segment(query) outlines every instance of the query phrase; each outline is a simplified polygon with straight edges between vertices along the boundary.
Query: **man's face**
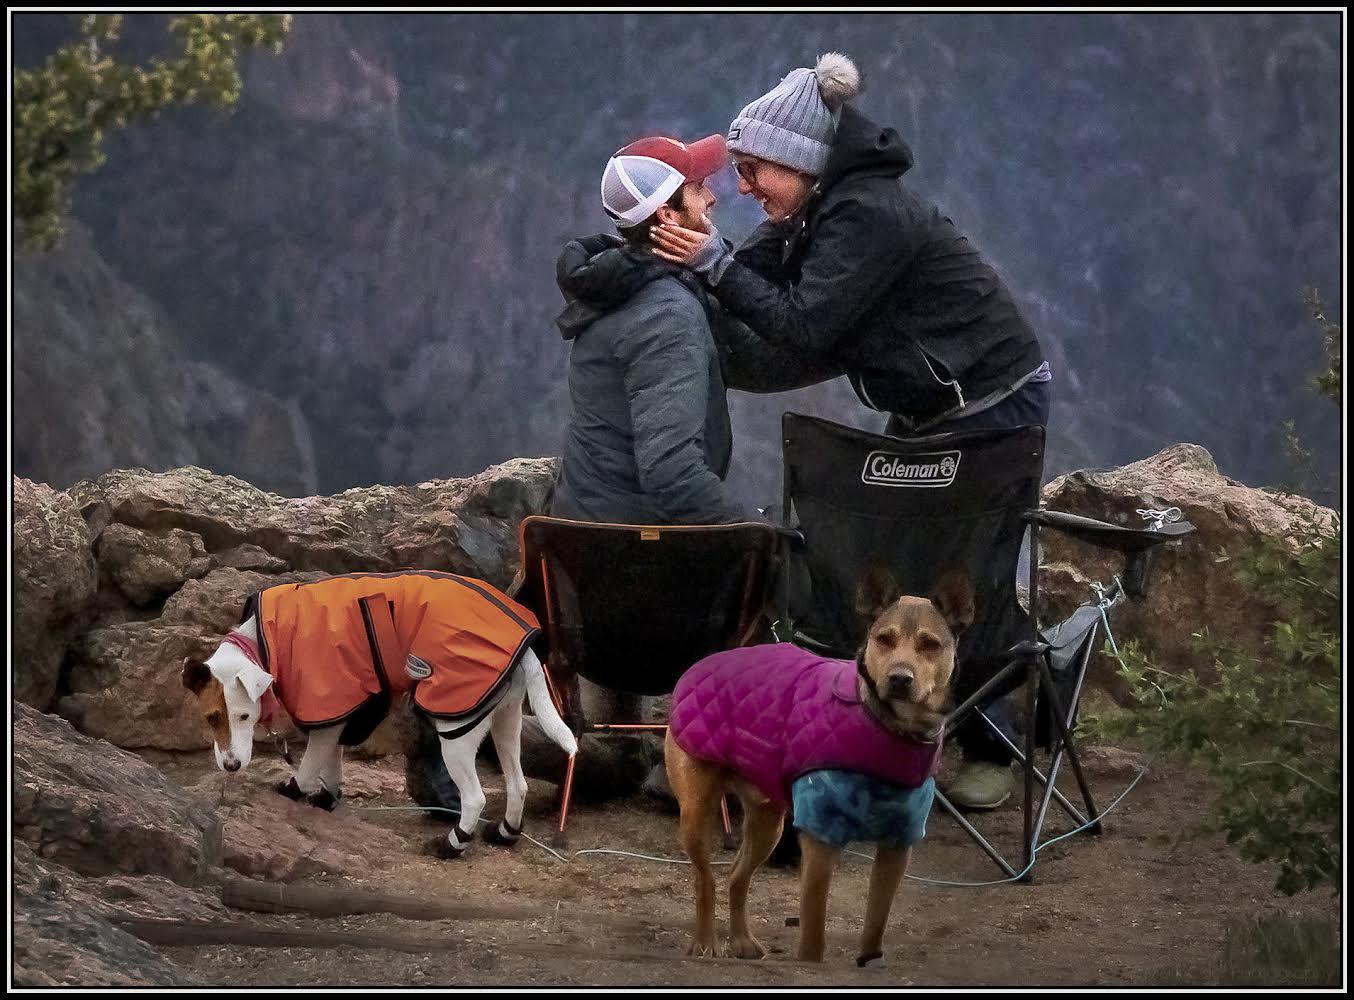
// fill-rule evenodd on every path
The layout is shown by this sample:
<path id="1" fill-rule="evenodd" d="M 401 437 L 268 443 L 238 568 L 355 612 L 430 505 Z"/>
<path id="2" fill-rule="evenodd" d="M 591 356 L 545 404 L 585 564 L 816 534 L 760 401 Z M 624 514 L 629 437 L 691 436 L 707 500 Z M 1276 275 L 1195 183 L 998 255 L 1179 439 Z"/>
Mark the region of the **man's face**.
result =
<path id="1" fill-rule="evenodd" d="M 682 196 L 680 209 L 667 209 L 671 214 L 668 218 L 663 217 L 663 210 L 659 210 L 661 221 L 679 225 L 685 228 L 707 233 L 714 229 L 709 212 L 716 203 L 716 197 L 705 181 L 685 183 L 681 190 Z"/>

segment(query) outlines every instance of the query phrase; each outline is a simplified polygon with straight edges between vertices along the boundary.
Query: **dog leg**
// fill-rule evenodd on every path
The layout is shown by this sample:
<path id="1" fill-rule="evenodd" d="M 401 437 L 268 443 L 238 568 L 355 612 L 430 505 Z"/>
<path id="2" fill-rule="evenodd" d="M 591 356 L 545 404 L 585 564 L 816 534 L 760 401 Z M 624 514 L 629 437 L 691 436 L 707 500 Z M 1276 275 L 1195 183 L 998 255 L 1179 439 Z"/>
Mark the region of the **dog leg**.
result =
<path id="1" fill-rule="evenodd" d="M 485 836 L 486 842 L 510 847 L 517 842 L 522 832 L 524 804 L 527 790 L 527 782 L 521 766 L 522 699 L 520 693 L 510 691 L 504 703 L 494 712 L 491 722 L 491 734 L 505 781 L 506 803 L 504 818 L 498 826 L 490 829 Z"/>
<path id="2" fill-rule="evenodd" d="M 460 793 L 461 815 L 446 837 L 438 838 L 435 848 L 438 856 L 449 859 L 460 858 L 474 837 L 485 802 L 485 795 L 479 780 L 475 764 L 478 749 L 490 725 L 491 718 L 486 717 L 469 732 L 453 740 L 442 740 L 442 757 L 449 776 Z"/>
<path id="3" fill-rule="evenodd" d="M 742 794 L 741 798 L 744 814 L 742 843 L 736 855 L 728 885 L 730 916 L 730 953 L 738 958 L 759 959 L 765 956 L 767 950 L 750 932 L 747 921 L 746 904 L 749 885 L 752 875 L 766 860 L 775 848 L 781 834 L 785 813 L 763 802 L 754 802 L 751 794 Z"/>
<path id="4" fill-rule="evenodd" d="M 865 922 L 860 941 L 857 965 L 864 966 L 872 961 L 883 957 L 882 940 L 892 903 L 900 883 L 906 872 L 910 857 L 910 847 L 887 847 L 878 844 L 872 870 Z"/>
<path id="5" fill-rule="evenodd" d="M 715 901 L 715 881 L 710 859 L 710 838 L 713 812 L 723 792 L 723 781 L 718 769 L 693 758 L 678 747 L 669 732 L 665 744 L 665 762 L 671 786 L 680 806 L 679 837 L 681 845 L 691 863 L 694 881 L 696 910 L 692 941 L 686 953 L 693 956 L 716 956 L 718 952 L 714 923 Z"/>
<path id="6" fill-rule="evenodd" d="M 800 924 L 799 960 L 819 962 L 823 960 L 825 948 L 825 926 L 828 896 L 834 868 L 839 850 L 801 831 L 799 838 L 801 849 Z"/>
<path id="7" fill-rule="evenodd" d="M 336 805 L 341 793 L 336 776 L 335 758 L 341 752 L 338 741 L 341 735 L 342 725 L 308 730 L 306 746 L 295 775 L 276 789 L 283 795 L 298 800 L 303 798 L 313 805 L 330 810 Z M 332 788 L 328 787 L 326 775 L 335 783 Z"/>
<path id="8" fill-rule="evenodd" d="M 342 797 L 342 761 L 344 748 L 340 742 L 336 742 L 329 757 L 322 759 L 319 778 L 321 786 L 319 791 L 306 799 L 311 804 L 332 811 Z"/>

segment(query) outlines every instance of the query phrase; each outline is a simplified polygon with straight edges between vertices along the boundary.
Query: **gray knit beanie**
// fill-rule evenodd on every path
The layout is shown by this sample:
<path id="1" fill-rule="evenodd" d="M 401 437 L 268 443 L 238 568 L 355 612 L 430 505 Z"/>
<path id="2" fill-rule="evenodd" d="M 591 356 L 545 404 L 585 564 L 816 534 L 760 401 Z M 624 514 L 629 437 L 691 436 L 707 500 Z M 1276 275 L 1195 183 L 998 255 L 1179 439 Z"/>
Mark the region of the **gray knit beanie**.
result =
<path id="1" fill-rule="evenodd" d="M 768 160 L 813 176 L 820 176 L 827 163 L 842 105 L 860 92 L 860 76 L 854 64 L 847 56 L 835 52 L 822 55 L 813 69 L 801 68 L 793 70 L 772 91 L 745 106 L 731 124 L 727 134 L 727 150 Z"/>

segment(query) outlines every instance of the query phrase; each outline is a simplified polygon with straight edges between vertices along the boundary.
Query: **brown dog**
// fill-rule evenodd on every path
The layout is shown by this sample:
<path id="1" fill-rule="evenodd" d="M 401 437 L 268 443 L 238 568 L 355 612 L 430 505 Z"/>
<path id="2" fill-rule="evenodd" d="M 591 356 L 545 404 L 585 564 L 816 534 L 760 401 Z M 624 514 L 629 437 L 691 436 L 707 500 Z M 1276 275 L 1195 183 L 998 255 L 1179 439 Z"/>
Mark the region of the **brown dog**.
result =
<path id="1" fill-rule="evenodd" d="M 954 666 L 956 634 L 974 620 L 973 588 L 966 578 L 954 573 L 942 580 L 930 599 L 894 596 L 875 587 L 880 609 L 871 625 L 857 662 L 856 699 L 846 711 L 866 712 L 891 733 L 915 739 L 936 741 L 943 726 L 943 711 Z M 670 783 L 680 805 L 680 841 L 694 869 L 696 911 L 691 955 L 715 955 L 717 948 L 714 928 L 715 884 L 709 857 L 712 818 L 724 794 L 732 790 L 743 804 L 743 837 L 729 877 L 730 953 L 741 958 L 761 958 L 766 952 L 747 927 L 746 902 L 751 875 L 771 853 L 781 834 L 788 795 L 769 796 L 765 775 L 753 775 L 754 768 L 739 765 L 738 752 L 715 760 L 691 754 L 678 741 L 692 745 L 690 722 L 683 728 L 681 684 L 674 696 L 673 726 L 666 739 L 665 760 Z M 801 830 L 800 960 L 822 961 L 828 891 L 839 849 Z M 876 853 L 857 963 L 882 956 L 882 938 L 894 895 L 907 868 L 911 848 L 880 845 Z M 755 647 L 715 655 L 692 668 L 692 675 L 719 658 L 779 655 L 783 647 Z M 838 661 L 826 661 L 819 667 L 836 671 L 837 682 L 850 671 Z M 743 737 L 739 747 L 759 747 L 755 737 Z M 789 720 L 788 734 L 804 727 L 801 720 Z M 717 734 L 708 745 L 722 745 Z M 783 777 L 786 787 L 797 774 Z"/>

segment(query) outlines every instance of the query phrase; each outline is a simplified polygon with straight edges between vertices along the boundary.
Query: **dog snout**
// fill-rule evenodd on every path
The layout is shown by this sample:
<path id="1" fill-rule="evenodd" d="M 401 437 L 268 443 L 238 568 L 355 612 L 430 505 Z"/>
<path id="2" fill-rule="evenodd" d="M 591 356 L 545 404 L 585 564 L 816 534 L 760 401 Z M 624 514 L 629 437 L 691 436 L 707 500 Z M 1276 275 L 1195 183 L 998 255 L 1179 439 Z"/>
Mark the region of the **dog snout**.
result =
<path id="1" fill-rule="evenodd" d="M 892 698 L 905 699 L 910 697 L 914 688 L 914 676 L 911 670 L 903 669 L 897 669 L 890 672 L 887 677 L 886 696 Z"/>
<path id="2" fill-rule="evenodd" d="M 239 771 L 242 765 L 240 761 L 233 757 L 227 757 L 222 763 L 222 768 L 226 771 L 232 773 Z"/>

